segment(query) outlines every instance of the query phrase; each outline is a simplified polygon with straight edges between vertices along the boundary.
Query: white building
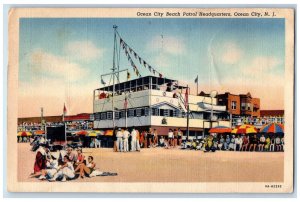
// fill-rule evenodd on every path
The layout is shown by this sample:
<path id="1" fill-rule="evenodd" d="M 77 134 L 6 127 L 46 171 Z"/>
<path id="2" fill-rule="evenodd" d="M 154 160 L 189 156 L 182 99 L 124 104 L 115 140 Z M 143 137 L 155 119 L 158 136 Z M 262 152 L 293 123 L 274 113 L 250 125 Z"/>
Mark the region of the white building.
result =
<path id="1" fill-rule="evenodd" d="M 115 127 L 125 128 L 136 127 L 142 130 L 148 130 L 150 126 L 152 129 L 156 128 L 159 135 L 166 135 L 169 129 L 180 128 L 183 132 L 187 131 L 187 110 L 186 99 L 188 96 L 188 104 L 190 112 L 189 121 L 189 127 L 190 135 L 203 135 L 203 129 L 207 129 L 213 127 L 220 125 L 230 127 L 229 121 L 224 121 L 218 120 L 218 114 L 225 112 L 226 106 L 217 106 L 217 99 L 215 98 L 186 94 L 187 87 L 178 85 L 178 81 L 165 78 L 161 78 L 153 76 L 147 76 L 136 79 L 104 87 L 94 90 L 93 112 L 95 117 L 94 124 L 94 128 L 99 129 L 111 129 Z M 211 120 L 211 110 L 214 115 Z M 114 97 L 111 93 L 115 92 Z"/>

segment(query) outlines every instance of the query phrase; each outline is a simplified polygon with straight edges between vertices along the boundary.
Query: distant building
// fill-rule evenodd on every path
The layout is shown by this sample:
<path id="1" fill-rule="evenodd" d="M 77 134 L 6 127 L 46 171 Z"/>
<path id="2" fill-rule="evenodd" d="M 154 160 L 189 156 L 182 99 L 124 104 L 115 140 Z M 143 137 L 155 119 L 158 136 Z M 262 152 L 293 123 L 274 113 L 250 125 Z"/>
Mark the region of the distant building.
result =
<path id="1" fill-rule="evenodd" d="M 260 99 L 258 98 L 253 98 L 249 92 L 247 94 L 243 94 L 235 95 L 228 92 L 225 92 L 227 93 L 217 95 L 218 103 L 220 105 L 225 105 L 228 113 L 234 116 L 245 116 L 256 117 L 260 117 Z"/>
<path id="2" fill-rule="evenodd" d="M 261 110 L 260 113 L 262 117 L 268 117 L 273 116 L 280 117 L 284 117 L 284 110 Z"/>

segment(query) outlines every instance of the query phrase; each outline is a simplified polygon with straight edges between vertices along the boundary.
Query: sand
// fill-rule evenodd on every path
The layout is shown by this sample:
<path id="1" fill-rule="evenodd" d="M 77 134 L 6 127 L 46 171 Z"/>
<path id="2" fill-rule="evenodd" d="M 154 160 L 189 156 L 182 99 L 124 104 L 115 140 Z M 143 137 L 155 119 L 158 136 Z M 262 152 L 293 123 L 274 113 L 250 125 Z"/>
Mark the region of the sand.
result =
<path id="1" fill-rule="evenodd" d="M 91 149 L 83 149 L 84 156 L 92 155 L 99 169 L 103 171 L 117 172 L 119 176 L 112 176 L 77 179 L 72 182 L 158 182 L 283 182 L 284 156 L 284 152 L 244 152 L 220 151 L 205 153 L 201 151 L 181 150 L 177 148 L 170 149 L 156 148 L 143 149 L 139 152 L 118 153 L 109 148 Z M 33 172 L 33 167 L 35 156 L 35 152 L 30 151 L 30 147 L 28 143 L 18 143 L 18 180 L 24 182 L 29 182 L 38 181 L 38 179 L 32 178 L 28 178 L 29 174 Z"/>

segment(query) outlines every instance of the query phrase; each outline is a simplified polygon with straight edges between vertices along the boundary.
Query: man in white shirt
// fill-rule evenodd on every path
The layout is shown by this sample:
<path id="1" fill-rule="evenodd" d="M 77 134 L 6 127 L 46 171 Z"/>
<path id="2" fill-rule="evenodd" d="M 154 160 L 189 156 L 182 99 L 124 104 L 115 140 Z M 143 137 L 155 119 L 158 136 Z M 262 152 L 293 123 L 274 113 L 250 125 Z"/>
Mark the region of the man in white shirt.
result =
<path id="1" fill-rule="evenodd" d="M 136 137 L 137 137 L 137 133 L 135 129 L 133 127 L 131 134 L 131 151 L 136 151 L 137 142 Z"/>
<path id="2" fill-rule="evenodd" d="M 119 128 L 116 135 L 117 139 L 117 151 L 122 152 L 123 150 L 123 131 L 122 133 L 121 128 Z"/>
<path id="3" fill-rule="evenodd" d="M 124 152 L 128 152 L 129 150 L 128 139 L 130 134 L 127 128 L 126 128 L 123 134 L 123 142 Z"/>

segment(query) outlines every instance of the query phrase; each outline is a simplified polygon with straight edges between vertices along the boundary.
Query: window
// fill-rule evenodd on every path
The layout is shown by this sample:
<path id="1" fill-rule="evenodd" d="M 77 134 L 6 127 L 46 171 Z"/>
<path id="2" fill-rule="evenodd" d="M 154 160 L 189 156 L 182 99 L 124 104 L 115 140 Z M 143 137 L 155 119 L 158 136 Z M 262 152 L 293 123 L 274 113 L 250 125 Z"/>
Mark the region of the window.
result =
<path id="1" fill-rule="evenodd" d="M 112 112 L 107 112 L 107 118 L 108 120 L 112 120 Z"/>
<path id="2" fill-rule="evenodd" d="M 106 112 L 102 112 L 104 113 L 101 113 L 101 120 L 106 120 Z"/>
<path id="3" fill-rule="evenodd" d="M 236 101 L 232 101 L 231 104 L 231 109 L 234 110 L 237 108 L 237 102 Z"/>
<path id="4" fill-rule="evenodd" d="M 247 103 L 247 110 L 251 110 L 251 103 Z"/>
<path id="5" fill-rule="evenodd" d="M 144 110 L 144 116 L 149 116 L 149 108 L 147 106 Z"/>
<path id="6" fill-rule="evenodd" d="M 136 111 L 136 116 L 138 117 L 142 116 L 142 109 L 141 108 L 137 108 Z"/>
<path id="7" fill-rule="evenodd" d="M 116 111 L 115 114 L 115 119 L 119 119 L 120 117 L 120 112 Z"/>
<path id="8" fill-rule="evenodd" d="M 173 110 L 169 110 L 169 114 L 170 112 L 169 116 L 172 117 L 174 116 L 174 111 Z"/>
<path id="9" fill-rule="evenodd" d="M 159 109 L 159 116 L 164 116 L 164 109 Z"/>
<path id="10" fill-rule="evenodd" d="M 152 108 L 151 113 L 152 111 L 152 115 L 157 116 L 159 115 L 158 110 L 157 108 Z"/>
<path id="11" fill-rule="evenodd" d="M 167 117 L 169 117 L 169 113 L 170 114 L 168 109 L 165 109 L 163 115 Z"/>
<path id="12" fill-rule="evenodd" d="M 128 113 L 128 117 L 133 117 L 134 115 L 134 111 L 136 110 L 132 109 L 129 109 Z"/>
<path id="13" fill-rule="evenodd" d="M 179 115 L 179 110 L 174 110 L 173 112 L 173 116 L 176 117 L 180 116 Z"/>
<path id="14" fill-rule="evenodd" d="M 246 109 L 246 103 L 241 103 L 241 109 L 244 110 Z"/>
<path id="15" fill-rule="evenodd" d="M 120 113 L 120 118 L 125 118 L 125 110 L 122 110 Z"/>
<path id="16" fill-rule="evenodd" d="M 95 119 L 96 120 L 100 120 L 100 113 L 97 113 L 94 115 Z"/>

